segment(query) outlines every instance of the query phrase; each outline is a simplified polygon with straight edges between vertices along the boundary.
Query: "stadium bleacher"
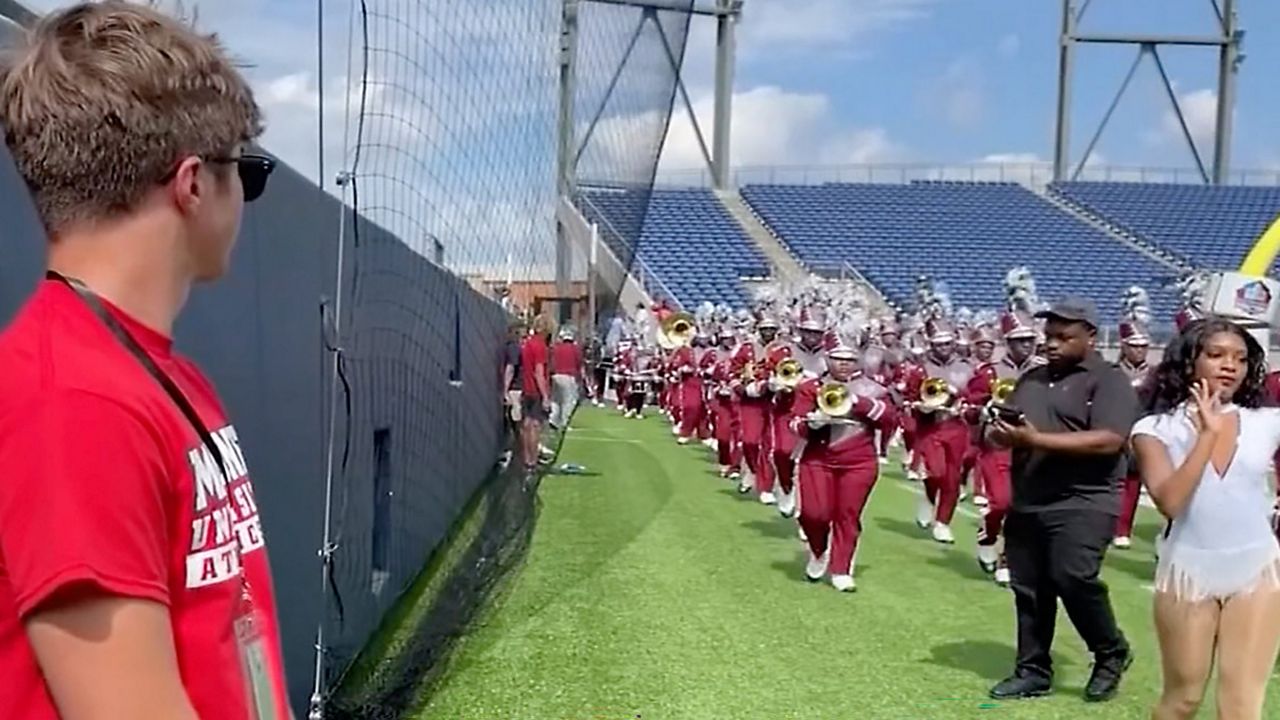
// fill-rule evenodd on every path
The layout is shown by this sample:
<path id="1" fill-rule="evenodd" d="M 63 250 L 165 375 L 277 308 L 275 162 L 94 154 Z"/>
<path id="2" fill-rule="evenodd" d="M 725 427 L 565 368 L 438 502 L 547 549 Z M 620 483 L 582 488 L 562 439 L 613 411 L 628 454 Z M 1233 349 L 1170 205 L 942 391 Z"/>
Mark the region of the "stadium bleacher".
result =
<path id="1" fill-rule="evenodd" d="M 1197 267 L 1216 269 L 1236 267 L 1258 237 L 1280 213 L 1280 186 L 1219 186 L 1105 182 L 1067 182 L 1050 185 L 1050 192 L 1079 209 L 1155 248 L 1165 251 Z"/>
<path id="2" fill-rule="evenodd" d="M 1156 318 L 1172 318 L 1178 302 L 1167 284 L 1176 271 L 1075 218 L 1028 189 L 1013 183 L 925 181 L 906 184 L 747 185 L 741 193 L 751 208 L 796 257 L 813 270 L 851 263 L 894 304 L 910 308 L 916 278 L 924 273 L 948 284 L 955 307 L 994 308 L 1003 304 L 1003 280 L 1008 268 L 1024 264 L 1034 272 L 1041 295 L 1046 299 L 1077 292 L 1095 298 L 1105 319 L 1112 322 L 1120 316 L 1123 291 L 1135 283 L 1149 290 Z"/>
<path id="3" fill-rule="evenodd" d="M 710 189 L 653 190 L 638 247 L 638 256 L 644 269 L 659 276 L 660 282 L 646 276 L 647 290 L 658 299 L 669 295 L 688 310 L 705 301 L 743 307 L 749 304 L 750 296 L 740 280 L 744 277 L 760 277 L 768 274 L 768 262 Z M 627 258 L 631 254 L 618 244 L 618 234 L 608 229 L 634 223 L 641 204 L 639 194 L 632 192 L 595 189 L 585 191 L 584 215 L 601 224 L 601 236 L 618 257 Z M 636 267 L 632 274 L 641 274 Z"/>

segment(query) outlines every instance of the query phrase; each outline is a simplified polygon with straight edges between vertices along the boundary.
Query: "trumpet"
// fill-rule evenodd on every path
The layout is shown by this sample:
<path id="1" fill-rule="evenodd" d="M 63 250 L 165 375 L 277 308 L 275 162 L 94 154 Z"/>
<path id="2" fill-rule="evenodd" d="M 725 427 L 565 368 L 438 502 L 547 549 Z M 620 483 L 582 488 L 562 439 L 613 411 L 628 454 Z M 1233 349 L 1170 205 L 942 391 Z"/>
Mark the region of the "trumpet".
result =
<path id="1" fill-rule="evenodd" d="M 794 358 L 786 358 L 779 362 L 775 368 L 774 373 L 774 380 L 777 385 L 784 388 L 793 389 L 799 385 L 803 378 L 804 369 L 800 361 Z"/>
<path id="2" fill-rule="evenodd" d="M 696 320 L 693 315 L 685 312 L 678 312 L 664 320 L 657 333 L 657 344 L 665 350 L 674 350 L 691 344 L 696 331 Z"/>
<path id="3" fill-rule="evenodd" d="M 921 386 L 919 408 L 922 412 L 933 412 L 950 405 L 953 397 L 950 384 L 944 378 L 931 377 L 924 380 Z"/>

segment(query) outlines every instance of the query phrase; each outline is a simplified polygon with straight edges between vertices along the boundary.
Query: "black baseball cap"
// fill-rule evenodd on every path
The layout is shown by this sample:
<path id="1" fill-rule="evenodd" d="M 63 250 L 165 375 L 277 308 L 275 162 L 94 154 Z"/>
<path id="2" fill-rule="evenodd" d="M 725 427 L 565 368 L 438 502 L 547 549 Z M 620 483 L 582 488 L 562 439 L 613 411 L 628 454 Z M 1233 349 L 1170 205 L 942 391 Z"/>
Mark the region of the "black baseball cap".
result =
<path id="1" fill-rule="evenodd" d="M 1097 330 L 1099 326 L 1098 314 L 1096 304 L 1090 299 L 1078 296 L 1068 296 L 1051 305 L 1048 309 L 1036 313 L 1035 317 L 1039 319 L 1055 319 L 1073 322 L 1082 322 Z"/>

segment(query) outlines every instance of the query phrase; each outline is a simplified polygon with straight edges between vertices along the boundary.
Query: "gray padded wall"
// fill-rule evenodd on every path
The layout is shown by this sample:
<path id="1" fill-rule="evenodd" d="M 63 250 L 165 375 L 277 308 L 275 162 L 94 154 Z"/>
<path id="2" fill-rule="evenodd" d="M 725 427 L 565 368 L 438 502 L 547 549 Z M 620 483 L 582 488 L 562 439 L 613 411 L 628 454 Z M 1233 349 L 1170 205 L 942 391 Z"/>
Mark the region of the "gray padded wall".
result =
<path id="1" fill-rule="evenodd" d="M 236 425 L 259 498 L 274 571 L 292 703 L 302 718 L 312 689 L 315 631 L 329 594 L 327 675 L 334 678 L 368 639 L 391 604 L 422 567 L 471 495 L 488 475 L 502 443 L 500 363 L 506 318 L 499 308 L 374 225 L 361 221 L 358 235 L 337 202 L 286 166 L 279 166 L 263 199 L 248 207 L 229 277 L 194 293 L 176 331 L 178 346 L 212 377 Z M 341 395 L 336 461 L 349 441 L 347 465 L 336 469 L 334 509 L 335 582 L 344 612 L 340 619 L 330 592 L 320 587 L 329 380 L 320 309 L 322 298 L 333 298 L 339 220 L 347 223 L 348 279 L 342 346 L 346 349 L 352 413 L 348 424 Z M 43 266 L 44 235 L 6 149 L 0 147 L 0 210 L 4 215 L 4 262 L 0 266 L 0 320 L 6 323 L 37 281 Z M 391 507 L 386 574 L 380 593 L 373 593 L 371 558 L 375 502 L 373 436 L 376 429 L 390 430 Z"/>

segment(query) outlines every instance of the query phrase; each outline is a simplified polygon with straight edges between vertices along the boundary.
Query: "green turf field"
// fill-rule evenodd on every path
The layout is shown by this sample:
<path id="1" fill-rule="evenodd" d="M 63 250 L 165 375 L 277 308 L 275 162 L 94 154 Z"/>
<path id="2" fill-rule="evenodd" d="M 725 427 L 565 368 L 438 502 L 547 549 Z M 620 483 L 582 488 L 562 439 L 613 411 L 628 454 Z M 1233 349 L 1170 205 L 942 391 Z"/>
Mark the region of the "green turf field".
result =
<path id="1" fill-rule="evenodd" d="M 917 488 L 891 471 L 881 476 L 865 518 L 855 595 L 803 582 L 803 549 L 793 524 L 719 479 L 705 447 L 676 447 L 665 422 L 626 420 L 611 412 L 587 409 L 579 413 L 561 452 L 561 461 L 586 465 L 592 474 L 546 477 L 540 489 L 543 507 L 526 565 L 497 605 L 458 646 L 449 669 L 418 713 L 423 718 L 552 720 L 645 718 L 658 720 L 1023 718 L 1028 719 L 1146 718 L 1159 686 L 1158 658 L 1150 619 L 1151 545 L 1139 540 L 1131 550 L 1110 552 L 1106 573 L 1119 619 L 1139 655 L 1116 701 L 1087 705 L 1079 696 L 1089 671 L 1089 656 L 1064 615 L 1058 623 L 1056 695 L 1038 700 L 999 703 L 986 699 L 987 688 L 1010 671 L 1013 655 L 1013 596 L 984 577 L 973 558 L 976 514 L 968 503 L 954 524 L 960 542 L 949 548 L 933 543 L 912 523 Z M 1155 515 L 1146 510 L 1137 533 L 1148 540 L 1156 533 Z M 1268 712 L 1280 714 L 1280 691 L 1273 682 Z"/>

